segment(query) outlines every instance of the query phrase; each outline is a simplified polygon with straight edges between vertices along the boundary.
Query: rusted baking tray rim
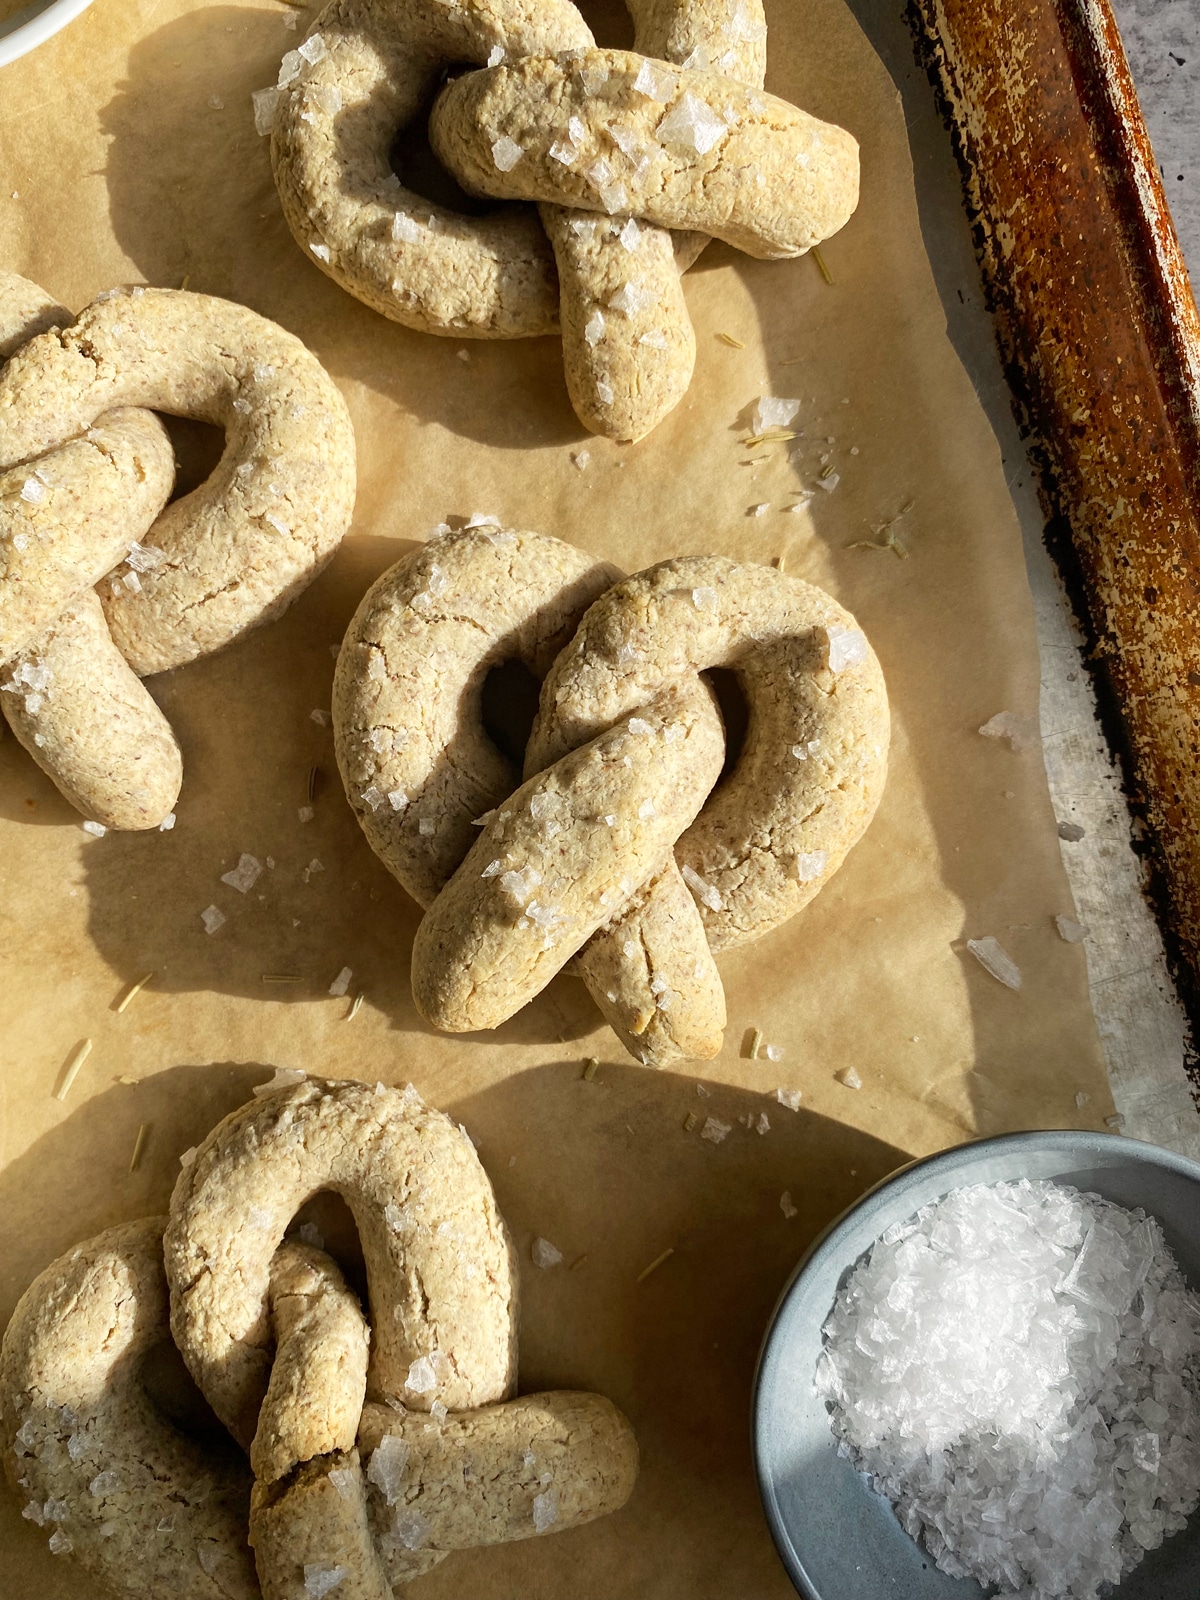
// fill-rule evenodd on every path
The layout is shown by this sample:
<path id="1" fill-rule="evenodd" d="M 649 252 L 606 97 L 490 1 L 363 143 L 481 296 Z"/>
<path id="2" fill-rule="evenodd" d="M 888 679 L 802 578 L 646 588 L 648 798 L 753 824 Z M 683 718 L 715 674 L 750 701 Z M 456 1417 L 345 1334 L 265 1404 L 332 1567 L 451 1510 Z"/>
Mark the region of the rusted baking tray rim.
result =
<path id="1" fill-rule="evenodd" d="M 1018 413 L 1041 471 L 1049 539 L 1087 634 L 1106 729 L 1123 762 L 1128 792 L 1146 824 L 1155 895 L 1194 1030 L 1200 1021 L 1200 320 L 1109 0 L 910 0 L 910 16 L 954 138 L 1000 348 Z"/>

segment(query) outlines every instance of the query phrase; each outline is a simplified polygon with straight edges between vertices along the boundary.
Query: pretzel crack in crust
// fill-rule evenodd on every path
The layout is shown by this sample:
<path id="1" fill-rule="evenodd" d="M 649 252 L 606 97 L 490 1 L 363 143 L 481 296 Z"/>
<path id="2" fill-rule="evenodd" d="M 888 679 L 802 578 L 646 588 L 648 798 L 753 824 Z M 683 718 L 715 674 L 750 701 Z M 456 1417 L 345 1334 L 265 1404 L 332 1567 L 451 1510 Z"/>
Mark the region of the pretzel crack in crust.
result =
<path id="1" fill-rule="evenodd" d="M 182 780 L 182 759 L 170 726 L 138 678 L 180 665 L 220 648 L 284 611 L 328 561 L 349 524 L 354 499 L 354 441 L 345 402 L 316 359 L 293 335 L 248 309 L 201 294 L 137 288 L 103 294 L 75 320 L 25 280 L 0 273 L 0 348 L 12 352 L 0 376 L 0 665 L 11 668 L 0 702 L 19 739 L 77 809 L 109 827 L 157 827 L 173 808 Z M 225 428 L 227 447 L 206 483 L 169 506 L 175 464 L 170 440 L 152 409 L 188 416 Z"/>
<path id="2" fill-rule="evenodd" d="M 110 1230 L 49 1266 L 21 1298 L 0 1348 L 0 1439 L 7 1474 L 25 1498 L 26 1516 L 51 1531 L 51 1545 L 131 1600 L 254 1600 L 295 1600 L 335 1589 L 349 1600 L 381 1600 L 455 1550 L 521 1539 L 577 1525 L 621 1507 L 637 1473 L 637 1445 L 626 1418 L 601 1395 L 560 1391 L 512 1398 L 516 1361 L 515 1261 L 490 1186 L 466 1134 L 407 1090 L 310 1080 L 266 1093 L 219 1124 L 178 1180 L 168 1223 L 156 1218 Z M 165 1417 L 148 1392 L 144 1363 L 172 1334 L 202 1391 L 250 1450 L 253 1483 L 236 1449 L 198 1442 Z M 344 1194 L 359 1225 L 370 1286 L 369 1321 L 333 1260 L 318 1247 L 282 1236 L 299 1200 L 329 1186 Z"/>
<path id="3" fill-rule="evenodd" d="M 333 0 L 300 48 L 285 55 L 272 116 L 272 162 L 285 216 L 295 237 L 320 269 L 374 310 L 420 331 L 459 337 L 514 338 L 561 331 L 568 392 L 579 419 L 593 432 L 627 442 L 647 435 L 678 403 L 690 383 L 696 347 L 680 281 L 713 232 L 757 256 L 797 255 L 842 226 L 857 204 L 858 147 L 850 135 L 763 93 L 766 29 L 761 0 L 627 0 L 635 25 L 634 52 L 601 51 L 570 0 L 470 0 L 449 9 L 430 0 Z M 468 191 L 502 201 L 538 200 L 540 216 L 513 204 L 481 218 L 458 214 L 406 189 L 388 160 L 397 130 L 424 113 L 446 69 L 465 65 L 477 67 L 444 90 L 433 106 L 430 130 L 438 156 Z"/>
<path id="4" fill-rule="evenodd" d="M 425 910 L 413 947 L 413 992 L 419 1011 L 437 1027 L 455 1032 L 495 1027 L 522 1007 L 570 960 L 629 1052 L 648 1065 L 718 1053 L 726 1015 L 713 951 L 763 936 L 800 910 L 833 875 L 874 814 L 885 777 L 890 717 L 879 663 L 854 619 L 822 591 L 771 569 L 713 557 L 676 558 L 627 579 L 546 536 L 491 528 L 452 533 L 402 558 L 364 596 L 339 653 L 333 698 L 335 746 L 346 792 L 373 849 Z M 482 692 L 489 670 L 515 657 L 544 680 L 522 779 L 482 728 Z M 749 707 L 749 724 L 736 769 L 718 785 L 725 750 L 722 720 L 703 673 L 718 666 L 734 670 Z"/>

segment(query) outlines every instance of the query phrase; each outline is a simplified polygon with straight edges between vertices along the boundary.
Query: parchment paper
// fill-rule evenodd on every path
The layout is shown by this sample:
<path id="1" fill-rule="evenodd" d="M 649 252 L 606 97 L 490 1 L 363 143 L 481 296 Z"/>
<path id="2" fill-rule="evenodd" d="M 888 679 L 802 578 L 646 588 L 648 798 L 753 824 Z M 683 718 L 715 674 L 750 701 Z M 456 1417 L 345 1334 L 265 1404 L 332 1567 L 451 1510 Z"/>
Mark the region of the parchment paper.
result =
<path id="1" fill-rule="evenodd" d="M 858 1194 L 906 1158 L 984 1133 L 1029 1126 L 1100 1125 L 1112 1110 L 1087 997 L 1083 951 L 1059 939 L 1051 918 L 1072 912 L 1039 753 L 980 738 L 977 728 L 1000 709 L 1035 716 L 1039 672 L 1020 542 L 995 441 L 950 345 L 919 232 L 903 117 L 893 86 L 841 0 L 771 3 L 768 88 L 852 129 L 862 143 L 863 201 L 851 224 L 824 248 L 832 286 L 811 259 L 765 265 L 712 246 L 686 283 L 701 352 L 689 398 L 645 443 L 626 449 L 582 435 L 567 402 L 557 341 L 458 345 L 394 327 L 345 296 L 298 252 L 284 226 L 249 102 L 295 41 L 279 5 L 103 0 L 36 54 L 0 72 L 0 259 L 75 307 L 120 280 L 188 286 L 245 301 L 306 338 L 345 390 L 358 434 L 361 482 L 354 528 L 334 563 L 284 619 L 224 654 L 150 683 L 183 741 L 186 777 L 173 833 L 93 838 L 10 737 L 0 744 L 0 926 L 4 1128 L 0 1174 L 0 1319 L 35 1273 L 65 1248 L 116 1221 L 163 1210 L 183 1151 L 277 1065 L 415 1085 L 472 1131 L 524 1258 L 521 1386 L 592 1386 L 626 1409 L 643 1445 L 642 1480 L 624 1513 L 564 1536 L 451 1558 L 413 1594 L 783 1596 L 790 1592 L 757 1507 L 747 1433 L 754 1354 L 773 1301 L 806 1242 Z M 623 1057 L 578 982 L 565 978 L 493 1037 L 433 1037 L 412 1009 L 407 966 L 417 911 L 368 851 L 339 790 L 328 729 L 309 717 L 328 708 L 334 648 L 366 584 L 436 522 L 478 510 L 571 540 L 632 570 L 671 554 L 715 551 L 770 562 L 827 586 L 867 628 L 886 670 L 896 719 L 891 780 L 876 822 L 827 890 L 784 930 L 722 960 L 731 1017 L 724 1054 L 697 1073 L 648 1073 Z M 76 1599 L 93 1588 L 71 1563 L 55 1559 L 5 1491 L 0 1496 L 0 1593 Z M 802 442 L 745 466 L 749 410 L 760 393 L 802 397 Z M 1020 994 L 989 978 L 961 942 L 996 935 L 1025 974 Z M 244 851 L 274 862 L 245 897 L 218 881 Z M 783 514 L 829 454 L 841 481 L 800 514 Z M 66 1058 L 84 1036 L 95 1046 L 65 1104 L 52 1097 Z M 908 552 L 853 547 L 911 502 L 894 529 Z M 733 1125 L 719 1146 L 682 1129 L 690 1111 Z M 558 1245 L 567 1264 L 546 1273 L 528 1262 L 535 1233 Z M 748 1027 L 785 1051 L 778 1063 L 739 1054 Z M 299 821 L 312 765 L 320 767 L 313 822 Z M 113 1009 L 126 984 L 157 974 L 124 1014 Z M 779 1084 L 804 1090 L 799 1114 L 769 1099 Z M 209 937 L 199 914 L 214 902 L 229 920 Z M 627 24 L 599 18 L 602 42 L 622 43 Z M 346 999 L 326 994 L 342 966 L 354 969 Z M 750 1133 L 737 1119 L 764 1109 L 771 1131 Z M 675 1253 L 640 1285 L 638 1273 L 669 1246 Z M 149 1124 L 139 1168 L 128 1171 L 141 1125 Z M 205 443 L 180 430 L 185 464 Z M 861 1091 L 834 1079 L 853 1065 Z"/>

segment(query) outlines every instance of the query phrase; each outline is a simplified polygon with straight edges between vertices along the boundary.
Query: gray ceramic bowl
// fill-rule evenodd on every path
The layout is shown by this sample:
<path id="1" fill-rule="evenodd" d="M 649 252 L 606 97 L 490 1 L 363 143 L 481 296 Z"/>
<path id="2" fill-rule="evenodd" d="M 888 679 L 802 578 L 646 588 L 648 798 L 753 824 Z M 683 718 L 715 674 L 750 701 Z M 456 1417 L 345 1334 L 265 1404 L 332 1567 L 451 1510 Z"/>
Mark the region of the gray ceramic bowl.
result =
<path id="1" fill-rule="evenodd" d="M 787 1284 L 770 1322 L 759 1361 L 753 1401 L 753 1441 L 760 1492 L 775 1544 L 795 1586 L 807 1600 L 976 1600 L 985 1593 L 977 1582 L 946 1577 L 900 1527 L 886 1501 L 871 1490 L 847 1460 L 838 1457 L 825 1408 L 812 1387 L 823 1325 L 847 1272 L 891 1223 L 908 1218 L 921 1206 L 956 1187 L 1024 1178 L 1054 1180 L 1157 1215 L 1177 1260 L 1193 1285 L 1200 1285 L 1200 1164 L 1168 1151 L 1119 1136 L 1073 1131 L 1038 1131 L 1004 1136 L 957 1147 L 902 1169 L 866 1195 L 816 1241 Z M 1200 1511 L 1184 1531 L 1163 1543 L 1116 1591 L 1117 1600 L 1195 1600 L 1200 1593 Z"/>

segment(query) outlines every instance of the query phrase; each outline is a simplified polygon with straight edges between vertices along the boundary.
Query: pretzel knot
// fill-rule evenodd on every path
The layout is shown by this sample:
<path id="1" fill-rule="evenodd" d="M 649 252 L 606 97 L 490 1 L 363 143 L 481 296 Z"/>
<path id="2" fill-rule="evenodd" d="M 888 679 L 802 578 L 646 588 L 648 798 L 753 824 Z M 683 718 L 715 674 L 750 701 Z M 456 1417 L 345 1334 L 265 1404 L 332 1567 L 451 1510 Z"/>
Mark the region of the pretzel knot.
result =
<path id="1" fill-rule="evenodd" d="M 637 1469 L 637 1445 L 622 1413 L 597 1394 L 556 1392 L 516 1397 L 516 1276 L 510 1239 L 470 1140 L 447 1117 L 425 1108 L 414 1091 L 312 1080 L 276 1086 L 220 1123 L 179 1177 L 165 1233 L 160 1218 L 111 1230 L 48 1268 L 17 1305 L 0 1357 L 0 1429 L 8 1471 L 31 1497 L 25 1514 L 55 1528 L 50 1544 L 131 1599 L 321 1600 L 380 1600 L 454 1551 L 560 1531 L 619 1508 L 631 1492 Z M 145 1360 L 168 1335 L 168 1290 L 171 1335 L 211 1407 L 250 1454 L 253 1487 L 236 1452 L 203 1446 L 166 1419 L 146 1391 Z M 299 1204 L 326 1187 L 343 1194 L 358 1224 L 367 1276 L 369 1317 L 324 1249 L 284 1236 Z M 257 1586 L 246 1548 L 246 1499 Z"/>
<path id="2" fill-rule="evenodd" d="M 285 55 L 278 88 L 259 95 L 283 210 L 296 239 L 333 280 L 384 315 L 423 331 L 460 337 L 517 338 L 561 330 L 568 390 L 578 416 L 590 430 L 623 441 L 650 433 L 688 390 L 697 348 L 679 280 L 714 234 L 755 257 L 798 255 L 845 224 L 858 202 L 858 146 L 849 134 L 763 92 L 766 31 L 761 0 L 626 0 L 635 24 L 634 52 L 601 50 L 570 0 L 468 0 L 452 5 L 406 0 L 334 0 L 297 51 Z M 436 153 L 468 192 L 502 201 L 538 201 L 541 213 L 510 207 L 480 218 L 433 203 L 394 177 L 389 160 L 397 133 L 427 109 L 446 70 L 478 67 L 450 85 L 434 103 L 429 131 Z"/>
<path id="3" fill-rule="evenodd" d="M 73 318 L 33 284 L 0 273 L 0 355 L 11 355 L 0 376 L 0 668 L 9 668 L 0 703 L 18 738 L 72 804 L 93 821 L 115 828 L 159 827 L 172 811 L 182 780 L 182 758 L 171 727 L 139 679 L 209 654 L 286 609 L 329 559 L 349 524 L 354 498 L 354 441 L 347 409 L 335 385 L 300 341 L 256 313 L 210 296 L 151 289 L 112 290 Z M 195 418 L 225 429 L 226 449 L 210 479 L 170 506 L 175 464 L 171 442 L 152 409 Z"/>
<path id="4" fill-rule="evenodd" d="M 827 883 L 874 814 L 885 776 L 890 717 L 879 664 L 855 620 L 822 591 L 771 569 L 712 557 L 670 560 L 628 579 L 555 539 L 486 526 L 449 535 L 409 555 L 378 579 L 359 607 L 339 654 L 334 691 L 335 743 L 346 791 L 374 850 L 426 911 L 413 947 L 413 992 L 419 1011 L 437 1027 L 455 1032 L 496 1027 L 530 1001 L 570 959 L 627 1049 L 647 1065 L 718 1053 L 726 1011 L 713 951 L 758 938 L 791 917 Z M 523 779 L 482 727 L 482 699 L 488 672 L 515 657 L 543 682 Z M 723 778 L 725 729 L 706 670 L 732 668 L 749 708 L 748 729 L 733 771 Z"/>

